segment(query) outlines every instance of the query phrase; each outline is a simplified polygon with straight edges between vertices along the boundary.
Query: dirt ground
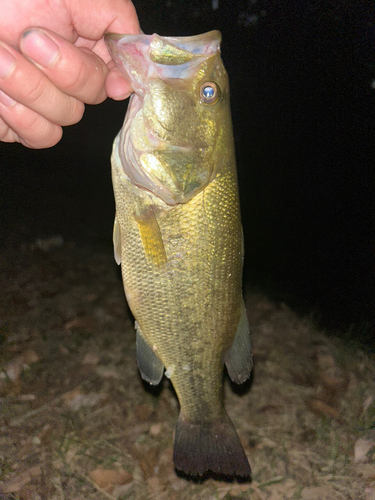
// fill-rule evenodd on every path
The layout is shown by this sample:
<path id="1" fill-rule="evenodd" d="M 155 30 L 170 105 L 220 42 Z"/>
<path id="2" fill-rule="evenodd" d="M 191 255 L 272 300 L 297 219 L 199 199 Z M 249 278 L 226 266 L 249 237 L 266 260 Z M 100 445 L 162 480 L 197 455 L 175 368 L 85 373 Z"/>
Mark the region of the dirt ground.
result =
<path id="1" fill-rule="evenodd" d="M 57 237 L 0 253 L 0 500 L 99 500 L 103 499 L 204 500 L 229 499 L 276 500 L 291 499 L 314 500 L 375 500 L 375 406 L 375 361 L 357 346 L 349 345 L 318 330 L 311 319 L 299 317 L 285 305 L 272 303 L 264 296 L 248 293 L 246 299 L 252 334 L 255 365 L 251 381 L 238 389 L 225 379 L 226 407 L 237 429 L 253 469 L 252 483 L 218 481 L 211 478 L 201 482 L 188 480 L 177 475 L 172 464 L 173 437 L 179 404 L 168 381 L 164 380 L 160 388 L 152 390 L 141 381 L 137 370 L 133 321 L 126 304 L 119 274 L 110 249 L 96 245 L 78 247 Z"/>

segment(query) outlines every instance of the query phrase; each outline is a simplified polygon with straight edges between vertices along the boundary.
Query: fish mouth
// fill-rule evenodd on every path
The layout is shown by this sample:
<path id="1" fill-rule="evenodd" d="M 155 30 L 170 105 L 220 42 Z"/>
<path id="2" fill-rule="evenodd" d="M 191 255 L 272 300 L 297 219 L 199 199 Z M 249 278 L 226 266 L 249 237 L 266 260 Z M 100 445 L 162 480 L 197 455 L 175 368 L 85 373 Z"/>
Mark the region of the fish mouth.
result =
<path id="1" fill-rule="evenodd" d="M 109 33 L 105 35 L 105 42 L 109 52 L 118 69 L 130 82 L 133 90 L 140 96 L 144 95 L 145 90 L 152 79 L 158 78 L 162 80 L 189 80 L 194 76 L 198 65 L 206 58 L 220 51 L 221 34 L 217 29 L 203 34 L 184 37 L 162 37 L 156 34 L 150 35 L 141 34 L 137 35 Z"/>

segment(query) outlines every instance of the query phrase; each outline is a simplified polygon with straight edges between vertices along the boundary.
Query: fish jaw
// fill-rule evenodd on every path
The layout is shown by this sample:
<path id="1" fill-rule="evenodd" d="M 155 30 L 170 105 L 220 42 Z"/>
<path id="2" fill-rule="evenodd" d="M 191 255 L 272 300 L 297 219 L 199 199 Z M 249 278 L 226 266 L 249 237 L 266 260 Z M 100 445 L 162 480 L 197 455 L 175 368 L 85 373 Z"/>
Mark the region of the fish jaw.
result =
<path id="1" fill-rule="evenodd" d="M 130 80 L 134 93 L 131 99 L 119 142 L 119 155 L 124 171 L 136 186 L 146 189 L 160 198 L 169 206 L 188 201 L 207 186 L 214 178 L 220 163 L 219 144 L 222 120 L 229 107 L 229 89 L 227 75 L 220 57 L 220 45 L 221 35 L 217 30 L 203 35 L 177 38 L 142 35 L 105 35 L 108 49 L 121 72 Z M 212 103 L 202 102 L 201 87 L 211 80 L 216 80 L 214 86 L 220 99 Z"/>

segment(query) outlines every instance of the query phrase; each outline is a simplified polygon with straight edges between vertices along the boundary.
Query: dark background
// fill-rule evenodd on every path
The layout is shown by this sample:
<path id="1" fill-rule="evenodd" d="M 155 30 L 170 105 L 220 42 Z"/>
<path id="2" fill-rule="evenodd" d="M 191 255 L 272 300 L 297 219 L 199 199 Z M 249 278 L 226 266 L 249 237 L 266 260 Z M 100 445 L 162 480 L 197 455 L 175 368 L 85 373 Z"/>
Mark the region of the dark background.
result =
<path id="1" fill-rule="evenodd" d="M 223 34 L 222 55 L 231 79 L 232 110 L 246 245 L 245 284 L 248 288 L 265 292 L 271 299 L 282 300 L 303 314 L 312 313 L 320 326 L 347 337 L 351 341 L 362 341 L 372 350 L 375 329 L 374 212 L 375 104 L 375 3 L 347 1 L 239 1 L 219 0 L 216 11 L 211 0 L 139 1 L 135 2 L 143 32 L 164 35 L 191 35 L 218 28 Z M 33 151 L 16 144 L 0 144 L 0 244 L 14 249 L 14 260 L 20 243 L 33 242 L 37 238 L 60 234 L 68 242 L 110 245 L 114 210 L 109 161 L 113 139 L 122 125 L 126 104 L 108 100 L 101 105 L 87 108 L 84 119 L 77 125 L 65 129 L 63 140 L 50 150 Z"/>

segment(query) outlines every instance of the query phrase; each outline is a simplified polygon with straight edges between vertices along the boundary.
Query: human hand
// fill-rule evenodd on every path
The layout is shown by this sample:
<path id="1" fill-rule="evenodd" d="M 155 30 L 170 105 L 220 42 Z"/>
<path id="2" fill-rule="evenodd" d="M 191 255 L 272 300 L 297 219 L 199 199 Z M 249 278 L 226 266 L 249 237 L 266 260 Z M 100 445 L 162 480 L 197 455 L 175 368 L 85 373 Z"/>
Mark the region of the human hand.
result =
<path id="1" fill-rule="evenodd" d="M 81 119 L 84 111 L 84 103 L 95 104 L 102 102 L 107 96 L 122 100 L 130 94 L 130 85 L 119 73 L 106 49 L 103 36 L 105 32 L 139 33 L 139 24 L 132 0 L 58 0 L 54 2 L 47 0 L 1 0 L 0 15 L 0 142 L 19 142 L 30 148 L 42 148 L 54 146 L 62 137 L 62 126 L 74 124 Z"/>

